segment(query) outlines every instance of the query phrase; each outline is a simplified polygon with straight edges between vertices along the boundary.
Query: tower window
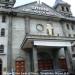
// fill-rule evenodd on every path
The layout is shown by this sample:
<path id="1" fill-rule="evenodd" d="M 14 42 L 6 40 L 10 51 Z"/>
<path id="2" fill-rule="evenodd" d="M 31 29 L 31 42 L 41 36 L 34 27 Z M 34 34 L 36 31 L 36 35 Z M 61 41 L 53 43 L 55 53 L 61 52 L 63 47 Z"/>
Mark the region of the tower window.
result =
<path id="1" fill-rule="evenodd" d="M 71 37 L 71 34 L 67 35 L 70 37 Z"/>
<path id="2" fill-rule="evenodd" d="M 67 28 L 68 30 L 69 28 L 69 24 L 66 24 Z"/>
<path id="3" fill-rule="evenodd" d="M 2 22 L 6 22 L 6 16 L 4 14 L 2 17 Z"/>
<path id="4" fill-rule="evenodd" d="M 69 12 L 69 8 L 67 6 L 66 8 L 67 12 Z"/>
<path id="5" fill-rule="evenodd" d="M 75 57 L 75 54 L 72 54 L 72 57 Z"/>
<path id="6" fill-rule="evenodd" d="M 62 5 L 62 11 L 64 11 L 64 7 Z"/>
<path id="7" fill-rule="evenodd" d="M 3 27 L 1 30 L 1 36 L 5 36 L 5 29 Z"/>
<path id="8" fill-rule="evenodd" d="M 71 26 L 72 30 L 74 30 L 74 26 L 72 24 Z"/>
<path id="9" fill-rule="evenodd" d="M 0 53 L 3 53 L 4 51 L 4 45 L 0 45 Z"/>

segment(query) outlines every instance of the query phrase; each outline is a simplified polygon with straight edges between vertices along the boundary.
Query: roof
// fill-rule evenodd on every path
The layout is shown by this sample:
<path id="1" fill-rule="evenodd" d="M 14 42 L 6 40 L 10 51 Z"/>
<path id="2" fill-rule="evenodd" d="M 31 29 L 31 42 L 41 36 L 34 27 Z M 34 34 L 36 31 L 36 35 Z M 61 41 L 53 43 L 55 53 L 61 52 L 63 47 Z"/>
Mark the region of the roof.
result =
<path id="1" fill-rule="evenodd" d="M 35 1 L 36 2 L 33 2 L 23 5 L 16 7 L 14 7 L 14 10 L 22 12 L 27 12 L 40 15 L 45 15 L 49 16 L 54 15 L 52 16 L 57 16 L 64 17 L 59 13 L 54 10 L 56 9 L 54 9 L 43 2 L 39 4 Z"/>
<path id="2" fill-rule="evenodd" d="M 74 21 L 75 23 L 75 17 L 67 17 L 58 12 L 53 8 L 46 4 L 42 2 L 41 4 L 36 2 L 37 1 L 33 2 L 23 5 L 16 7 L 15 7 L 12 9 L 8 9 L 0 8 L 0 12 L 6 11 L 7 12 L 12 12 L 17 14 L 17 13 L 21 14 L 22 17 L 23 15 L 24 14 L 29 16 L 32 15 L 36 17 L 38 16 L 40 19 L 41 16 L 45 17 L 44 16 L 48 18 L 54 18 L 58 19 L 56 18 L 61 19 L 72 21 Z"/>

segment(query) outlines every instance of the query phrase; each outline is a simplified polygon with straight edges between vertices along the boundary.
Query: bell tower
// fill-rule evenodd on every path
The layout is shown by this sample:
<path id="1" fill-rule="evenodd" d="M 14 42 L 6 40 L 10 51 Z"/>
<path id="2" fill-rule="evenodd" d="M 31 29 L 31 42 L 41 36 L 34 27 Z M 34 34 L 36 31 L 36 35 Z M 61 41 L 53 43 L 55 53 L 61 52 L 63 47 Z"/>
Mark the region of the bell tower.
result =
<path id="1" fill-rule="evenodd" d="M 70 9 L 70 5 L 67 3 L 61 0 L 56 0 L 55 2 L 54 9 L 60 13 L 66 16 L 72 16 L 71 10 Z"/>
<path id="2" fill-rule="evenodd" d="M 7 8 L 12 8 L 16 1 L 17 0 L 0 0 L 0 7 Z"/>

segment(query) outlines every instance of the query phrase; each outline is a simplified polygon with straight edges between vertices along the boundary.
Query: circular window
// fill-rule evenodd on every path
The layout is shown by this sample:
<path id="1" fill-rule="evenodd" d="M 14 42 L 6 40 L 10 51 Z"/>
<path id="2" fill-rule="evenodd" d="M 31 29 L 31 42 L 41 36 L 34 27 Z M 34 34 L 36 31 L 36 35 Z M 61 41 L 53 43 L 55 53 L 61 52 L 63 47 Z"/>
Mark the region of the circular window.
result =
<path id="1" fill-rule="evenodd" d="M 43 31 L 44 29 L 44 28 L 42 24 L 38 24 L 37 23 L 36 28 L 38 31 Z"/>

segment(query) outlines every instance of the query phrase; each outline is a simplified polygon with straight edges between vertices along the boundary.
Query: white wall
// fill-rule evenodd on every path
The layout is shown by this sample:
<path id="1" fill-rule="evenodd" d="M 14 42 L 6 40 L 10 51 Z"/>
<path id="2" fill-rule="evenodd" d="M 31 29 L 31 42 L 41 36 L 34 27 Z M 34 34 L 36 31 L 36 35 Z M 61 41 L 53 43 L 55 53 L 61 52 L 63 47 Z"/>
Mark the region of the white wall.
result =
<path id="1" fill-rule="evenodd" d="M 0 53 L 0 58 L 2 61 L 2 67 L 3 73 L 7 71 L 7 56 L 8 44 L 8 31 L 9 19 L 7 15 L 6 18 L 6 22 L 4 23 L 2 23 L 2 15 L 0 15 L 0 45 L 3 44 L 4 46 L 4 53 Z M 3 37 L 1 37 L 1 28 L 5 28 L 5 36 Z"/>
<path id="2" fill-rule="evenodd" d="M 24 39 L 25 35 L 25 22 L 24 18 L 18 17 L 13 17 L 13 19 L 12 24 L 13 22 L 12 29 L 12 53 L 13 59 L 12 57 L 13 61 L 12 59 L 13 64 L 13 68 L 15 68 L 15 62 L 17 58 L 21 56 L 22 57 L 25 59 L 25 51 L 21 50 L 21 48 L 20 47 Z"/>

